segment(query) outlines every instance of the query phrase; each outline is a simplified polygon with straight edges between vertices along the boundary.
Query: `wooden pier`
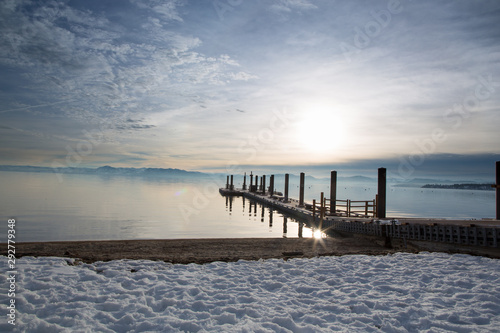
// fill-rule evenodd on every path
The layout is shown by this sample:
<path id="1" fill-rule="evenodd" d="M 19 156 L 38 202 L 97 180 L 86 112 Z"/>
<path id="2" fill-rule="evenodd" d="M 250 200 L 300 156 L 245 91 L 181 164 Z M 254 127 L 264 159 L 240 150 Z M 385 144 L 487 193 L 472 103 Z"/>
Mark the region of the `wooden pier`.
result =
<path id="1" fill-rule="evenodd" d="M 304 173 L 300 173 L 299 200 L 289 198 L 288 185 L 289 174 L 285 174 L 285 185 L 284 194 L 277 192 L 274 187 L 274 176 L 271 175 L 269 189 L 265 188 L 265 176 L 261 177 L 260 186 L 256 175 L 250 175 L 250 185 L 246 188 L 246 173 L 243 183 L 245 188 L 239 189 L 234 188 L 231 175 L 231 183 L 227 183 L 225 188 L 218 189 L 222 196 L 241 196 L 256 201 L 290 216 L 313 225 L 326 233 L 360 234 L 385 238 L 386 242 L 392 243 L 399 242 L 406 248 L 410 242 L 422 243 L 428 242 L 452 245 L 456 248 L 461 247 L 488 248 L 487 254 L 496 257 L 500 257 L 500 220 L 496 219 L 470 220 L 456 220 L 413 218 L 387 218 L 385 197 L 386 183 L 386 168 L 379 168 L 378 193 L 375 199 L 370 201 L 348 200 L 340 200 L 336 198 L 336 181 L 337 173 L 332 170 L 331 177 L 330 198 L 326 198 L 322 192 L 319 200 L 308 203 L 304 201 Z M 497 199 L 499 177 L 497 173 Z M 497 172 L 499 163 L 497 161 Z"/>

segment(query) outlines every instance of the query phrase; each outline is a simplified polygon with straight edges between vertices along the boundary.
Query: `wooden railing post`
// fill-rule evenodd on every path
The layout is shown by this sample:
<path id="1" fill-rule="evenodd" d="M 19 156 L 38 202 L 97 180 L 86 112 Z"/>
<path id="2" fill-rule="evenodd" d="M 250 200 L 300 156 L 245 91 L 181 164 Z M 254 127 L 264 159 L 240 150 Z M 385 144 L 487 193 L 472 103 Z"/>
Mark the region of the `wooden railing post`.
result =
<path id="1" fill-rule="evenodd" d="M 349 218 L 351 215 L 351 206 L 350 208 L 351 204 L 350 199 L 347 199 L 346 205 L 347 215 Z"/>

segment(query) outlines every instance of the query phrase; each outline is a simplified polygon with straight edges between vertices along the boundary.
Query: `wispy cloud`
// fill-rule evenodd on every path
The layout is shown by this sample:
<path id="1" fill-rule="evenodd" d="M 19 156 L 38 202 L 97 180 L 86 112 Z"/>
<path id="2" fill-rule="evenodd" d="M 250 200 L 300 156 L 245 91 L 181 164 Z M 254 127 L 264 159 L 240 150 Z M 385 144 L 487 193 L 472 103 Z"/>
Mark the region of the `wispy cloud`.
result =
<path id="1" fill-rule="evenodd" d="M 500 4 L 496 1 L 322 1 L 290 0 L 229 2 L 222 21 L 210 1 L 176 1 L 80 2 L 44 2 L 24 0 L 0 2 L 0 120 L 3 126 L 17 130 L 1 129 L 0 140 L 11 151 L 35 148 L 46 151 L 39 156 L 64 156 L 65 149 L 85 139 L 85 131 L 94 131 L 107 139 L 86 158 L 85 163 L 93 163 L 114 150 L 124 155 L 143 150 L 151 164 L 177 167 L 210 165 L 221 161 L 241 159 L 241 144 L 251 142 L 269 125 L 270 113 L 286 107 L 295 117 L 286 130 L 273 132 L 273 142 L 260 151 L 251 163 L 296 163 L 297 155 L 306 163 L 329 163 L 364 158 L 385 158 L 410 154 L 437 129 L 444 131 L 447 139 L 435 145 L 434 153 L 497 152 L 500 137 L 494 125 L 500 121 L 500 70 L 498 66 L 500 38 L 496 28 L 500 15 Z M 323 144 L 316 154 L 304 144 L 312 138 L 322 142 L 332 140 L 319 132 L 335 133 L 335 144 Z M 476 104 L 468 111 L 452 111 L 467 102 Z M 491 82 L 477 88 L 485 78 Z M 332 123 L 332 130 L 319 126 Z"/>

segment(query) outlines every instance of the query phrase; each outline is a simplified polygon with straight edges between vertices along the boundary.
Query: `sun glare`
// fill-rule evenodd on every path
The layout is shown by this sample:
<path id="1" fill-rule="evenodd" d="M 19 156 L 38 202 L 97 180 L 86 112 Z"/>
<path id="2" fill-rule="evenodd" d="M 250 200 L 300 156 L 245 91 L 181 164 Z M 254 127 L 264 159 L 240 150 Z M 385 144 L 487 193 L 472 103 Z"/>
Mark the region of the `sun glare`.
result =
<path id="1" fill-rule="evenodd" d="M 313 236 L 315 239 L 319 239 L 323 238 L 323 232 L 322 234 L 321 230 L 315 230 L 313 234 Z"/>
<path id="2" fill-rule="evenodd" d="M 299 143 L 308 153 L 319 154 L 334 154 L 338 148 L 342 146 L 345 136 L 345 125 L 344 120 L 340 113 L 334 109 L 321 105 L 315 105 L 303 110 L 303 115 L 297 126 L 297 130 Z"/>

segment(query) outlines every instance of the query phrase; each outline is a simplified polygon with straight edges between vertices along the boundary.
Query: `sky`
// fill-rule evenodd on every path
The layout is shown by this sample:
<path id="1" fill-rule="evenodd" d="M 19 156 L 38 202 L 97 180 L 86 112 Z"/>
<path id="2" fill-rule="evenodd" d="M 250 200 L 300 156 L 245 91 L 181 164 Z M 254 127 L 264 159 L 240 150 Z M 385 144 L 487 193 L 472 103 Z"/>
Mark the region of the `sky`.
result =
<path id="1" fill-rule="evenodd" d="M 281 170 L 294 166 L 309 170 L 362 169 L 386 166 L 403 178 L 418 175 L 433 168 L 437 172 L 493 173 L 495 160 L 500 160 L 500 1 L 425 1 L 229 0 L 185 1 L 179 0 L 61 1 L 0 0 L 0 164 L 64 167 L 152 167 L 207 171 L 239 171 L 254 168 Z"/>

